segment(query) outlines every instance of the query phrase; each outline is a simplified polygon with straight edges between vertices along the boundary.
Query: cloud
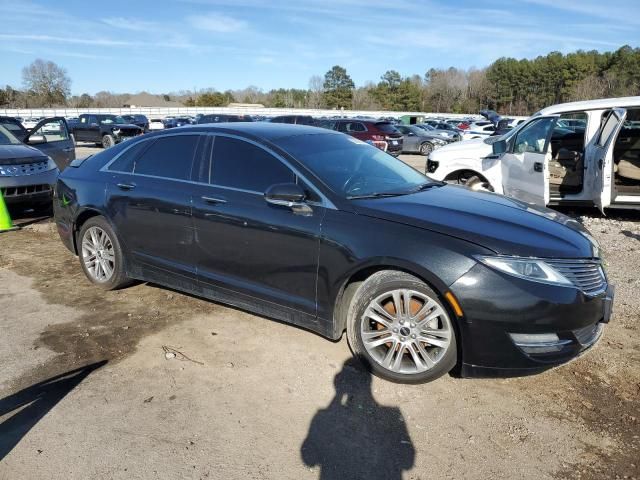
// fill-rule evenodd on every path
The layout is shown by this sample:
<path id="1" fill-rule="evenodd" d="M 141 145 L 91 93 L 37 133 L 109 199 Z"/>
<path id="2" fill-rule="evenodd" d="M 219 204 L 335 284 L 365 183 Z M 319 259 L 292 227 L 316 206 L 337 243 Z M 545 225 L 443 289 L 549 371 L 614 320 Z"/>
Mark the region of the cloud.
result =
<path id="1" fill-rule="evenodd" d="M 222 14 L 213 12 L 205 15 L 195 15 L 187 17 L 187 21 L 195 28 L 206 31 L 218 33 L 230 33 L 239 31 L 245 29 L 247 26 L 247 22 Z"/>
<path id="2" fill-rule="evenodd" d="M 154 22 L 145 21 L 133 19 L 122 17 L 111 17 L 109 18 L 102 19 L 103 23 L 112 27 L 130 31 L 145 32 L 158 31 L 158 24 Z"/>

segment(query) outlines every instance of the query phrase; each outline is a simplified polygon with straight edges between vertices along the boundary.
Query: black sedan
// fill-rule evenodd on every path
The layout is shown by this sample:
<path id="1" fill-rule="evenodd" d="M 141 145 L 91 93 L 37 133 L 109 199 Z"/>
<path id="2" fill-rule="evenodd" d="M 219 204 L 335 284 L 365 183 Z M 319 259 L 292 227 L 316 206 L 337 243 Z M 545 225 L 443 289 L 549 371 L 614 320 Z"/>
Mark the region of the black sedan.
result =
<path id="1" fill-rule="evenodd" d="M 381 377 L 400 382 L 425 382 L 458 368 L 461 374 L 498 376 L 538 372 L 574 358 L 597 341 L 610 314 L 611 295 L 596 242 L 580 224 L 551 210 L 533 208 L 516 200 L 435 182 L 380 150 L 350 136 L 313 127 L 258 122 L 194 126 L 146 135 L 72 164 L 58 179 L 54 203 L 57 227 L 63 243 L 78 256 L 88 280 L 105 289 L 121 288 L 134 279 L 152 282 L 225 303 L 309 329 L 335 340 L 346 332 L 353 353 Z"/>

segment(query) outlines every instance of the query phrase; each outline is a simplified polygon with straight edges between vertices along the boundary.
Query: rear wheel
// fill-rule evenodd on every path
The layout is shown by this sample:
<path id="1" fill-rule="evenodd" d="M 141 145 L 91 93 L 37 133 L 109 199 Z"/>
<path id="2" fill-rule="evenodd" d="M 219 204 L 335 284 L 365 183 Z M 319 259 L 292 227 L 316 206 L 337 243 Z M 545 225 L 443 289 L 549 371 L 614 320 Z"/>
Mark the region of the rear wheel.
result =
<path id="1" fill-rule="evenodd" d="M 107 149 L 115 145 L 115 138 L 111 135 L 106 134 L 102 138 L 102 148 Z"/>
<path id="2" fill-rule="evenodd" d="M 106 290 L 118 289 L 131 282 L 125 274 L 123 253 L 118 240 L 109 223 L 101 216 L 90 218 L 82 227 L 79 234 L 79 258 L 84 273 L 91 282 Z"/>
<path id="3" fill-rule="evenodd" d="M 356 292 L 349 311 L 347 334 L 351 349 L 377 376 L 400 383 L 420 383 L 432 381 L 452 370 L 457 361 L 456 335 L 451 317 L 436 293 L 416 277 L 403 272 L 393 271 L 381 271 L 368 278 Z"/>

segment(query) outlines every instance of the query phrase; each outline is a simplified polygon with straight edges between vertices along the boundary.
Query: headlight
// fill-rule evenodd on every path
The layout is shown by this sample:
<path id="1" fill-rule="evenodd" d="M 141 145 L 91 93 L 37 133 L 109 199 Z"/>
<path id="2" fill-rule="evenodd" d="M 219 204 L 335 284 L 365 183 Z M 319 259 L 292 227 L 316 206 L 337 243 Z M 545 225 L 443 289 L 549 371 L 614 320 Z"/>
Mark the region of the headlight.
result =
<path id="1" fill-rule="evenodd" d="M 533 281 L 550 284 L 569 286 L 574 284 L 543 260 L 534 258 L 511 257 L 491 256 L 478 256 L 477 259 L 484 264 L 499 271 L 521 278 Z"/>

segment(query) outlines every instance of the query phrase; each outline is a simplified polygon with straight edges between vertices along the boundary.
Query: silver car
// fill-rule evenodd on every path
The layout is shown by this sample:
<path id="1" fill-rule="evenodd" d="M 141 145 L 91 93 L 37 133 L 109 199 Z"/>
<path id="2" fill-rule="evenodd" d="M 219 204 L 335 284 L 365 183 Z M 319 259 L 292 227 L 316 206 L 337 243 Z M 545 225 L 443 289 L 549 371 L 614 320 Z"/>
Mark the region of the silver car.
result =
<path id="1" fill-rule="evenodd" d="M 403 153 L 419 153 L 423 155 L 427 155 L 435 149 L 445 145 L 451 142 L 451 140 L 440 135 L 431 133 L 415 125 L 395 125 L 396 129 L 403 134 Z"/>

